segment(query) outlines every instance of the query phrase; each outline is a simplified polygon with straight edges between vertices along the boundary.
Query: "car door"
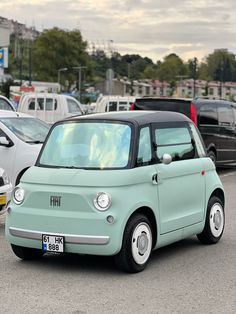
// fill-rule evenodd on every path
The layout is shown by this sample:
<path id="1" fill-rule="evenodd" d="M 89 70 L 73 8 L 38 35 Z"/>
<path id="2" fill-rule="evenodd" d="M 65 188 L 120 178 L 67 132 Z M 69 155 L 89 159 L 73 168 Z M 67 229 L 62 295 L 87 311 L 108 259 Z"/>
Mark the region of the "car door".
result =
<path id="1" fill-rule="evenodd" d="M 205 198 L 205 182 L 203 166 L 201 160 L 197 155 L 191 129 L 188 123 L 181 122 L 181 123 L 167 123 L 153 125 L 153 134 L 156 151 L 156 155 L 158 162 L 156 165 L 158 197 L 160 216 L 160 233 L 163 234 L 176 230 L 201 222 L 204 218 Z M 167 165 L 162 163 L 162 157 L 166 153 L 172 156 L 172 162 Z"/>
<path id="2" fill-rule="evenodd" d="M 226 103 L 222 103 L 217 106 L 218 115 L 219 123 L 219 128 L 220 138 L 218 152 L 218 157 L 219 161 L 234 161 L 236 156 L 236 142 L 235 127 L 233 113 L 233 109 L 230 105 Z"/>
<path id="3" fill-rule="evenodd" d="M 11 179 L 13 174 L 14 171 L 13 166 L 14 162 L 14 158 L 16 150 L 16 146 L 13 140 L 13 146 L 9 147 L 1 145 L 0 146 L 0 167 L 6 170 L 6 171 Z M 12 142 L 12 138 L 10 135 L 8 131 L 7 133 L 6 127 L 3 126 L 0 121 L 0 137 L 6 138 L 9 142 L 10 139 Z"/>

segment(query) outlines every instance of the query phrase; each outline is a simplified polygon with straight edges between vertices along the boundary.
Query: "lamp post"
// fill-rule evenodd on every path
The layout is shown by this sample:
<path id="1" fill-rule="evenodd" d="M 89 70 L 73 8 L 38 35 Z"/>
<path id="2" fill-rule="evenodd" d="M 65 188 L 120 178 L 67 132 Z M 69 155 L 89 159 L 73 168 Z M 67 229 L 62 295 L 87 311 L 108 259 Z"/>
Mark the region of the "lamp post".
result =
<path id="1" fill-rule="evenodd" d="M 81 101 L 81 73 L 82 69 L 86 69 L 88 67 L 84 66 L 77 66 L 72 68 L 75 70 L 78 70 L 78 82 L 79 98 L 80 103 Z"/>
<path id="2" fill-rule="evenodd" d="M 64 72 L 68 70 L 68 68 L 61 68 L 59 69 L 58 70 L 58 82 L 60 86 L 60 72 Z"/>

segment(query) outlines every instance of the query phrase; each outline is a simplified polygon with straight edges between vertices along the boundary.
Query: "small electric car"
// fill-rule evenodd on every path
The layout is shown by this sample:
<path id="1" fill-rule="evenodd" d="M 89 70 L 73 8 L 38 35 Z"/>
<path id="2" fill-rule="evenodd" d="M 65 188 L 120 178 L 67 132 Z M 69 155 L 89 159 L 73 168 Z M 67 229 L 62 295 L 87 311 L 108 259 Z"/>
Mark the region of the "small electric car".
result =
<path id="1" fill-rule="evenodd" d="M 223 187 L 211 159 L 207 157 L 202 140 L 196 127 L 189 118 L 181 114 L 172 112 L 132 111 L 100 114 L 71 118 L 56 123 L 51 129 L 38 157 L 36 164 L 25 172 L 19 184 L 14 190 L 12 200 L 7 210 L 6 225 L 6 238 L 10 243 L 15 254 L 22 259 L 33 259 L 41 257 L 45 252 L 93 254 L 94 255 L 113 255 L 118 267 L 128 272 L 138 272 L 144 269 L 153 250 L 196 234 L 201 243 L 212 244 L 218 242 L 222 235 L 225 223 L 224 210 L 225 199 Z"/>

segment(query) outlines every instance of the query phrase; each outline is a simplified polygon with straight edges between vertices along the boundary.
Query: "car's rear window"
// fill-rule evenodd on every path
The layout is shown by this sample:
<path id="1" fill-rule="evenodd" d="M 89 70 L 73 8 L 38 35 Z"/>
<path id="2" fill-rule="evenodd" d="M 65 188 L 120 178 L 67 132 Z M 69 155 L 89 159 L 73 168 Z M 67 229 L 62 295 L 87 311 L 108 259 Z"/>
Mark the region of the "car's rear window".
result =
<path id="1" fill-rule="evenodd" d="M 135 105 L 135 109 L 138 110 L 148 110 L 167 111 L 178 112 L 184 114 L 189 117 L 190 117 L 190 108 L 191 100 L 167 99 L 136 99 Z"/>

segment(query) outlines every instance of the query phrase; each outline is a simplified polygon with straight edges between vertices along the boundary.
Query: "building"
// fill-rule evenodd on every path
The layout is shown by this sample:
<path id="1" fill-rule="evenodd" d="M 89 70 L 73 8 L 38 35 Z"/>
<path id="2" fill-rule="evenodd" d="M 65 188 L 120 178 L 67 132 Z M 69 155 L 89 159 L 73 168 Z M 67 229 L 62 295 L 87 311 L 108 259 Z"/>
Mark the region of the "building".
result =
<path id="1" fill-rule="evenodd" d="M 7 26 L 10 30 L 10 34 L 14 34 L 18 38 L 26 40 L 34 40 L 39 36 L 40 32 L 38 31 L 33 27 L 27 27 L 26 25 L 13 20 L 8 19 L 0 16 L 0 26 L 3 25 Z"/>
<path id="2" fill-rule="evenodd" d="M 235 100 L 236 102 L 236 82 L 227 82 L 211 81 L 197 80 L 189 79 L 185 79 L 187 80 L 182 80 L 177 82 L 177 84 L 175 94 L 176 97 L 186 98 L 201 97 L 224 98 L 222 99 Z"/>
<path id="3" fill-rule="evenodd" d="M 111 95 L 127 96 L 131 95 L 139 97 L 149 96 L 152 97 L 169 96 L 171 91 L 170 84 L 166 82 L 161 82 L 157 80 L 139 80 L 117 79 L 113 79 L 112 82 Z M 109 95 L 108 88 L 108 81 L 102 81 L 95 84 L 95 89 L 104 95 Z"/>

